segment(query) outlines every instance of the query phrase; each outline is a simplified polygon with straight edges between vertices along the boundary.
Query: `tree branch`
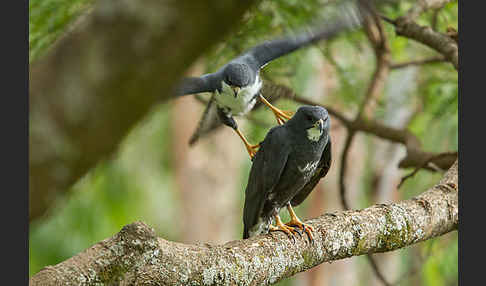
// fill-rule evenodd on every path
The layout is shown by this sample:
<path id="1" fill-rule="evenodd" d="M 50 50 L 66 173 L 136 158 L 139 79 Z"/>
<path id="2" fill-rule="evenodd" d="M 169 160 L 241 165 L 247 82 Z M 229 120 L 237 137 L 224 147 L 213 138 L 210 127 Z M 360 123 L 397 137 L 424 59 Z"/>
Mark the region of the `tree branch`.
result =
<path id="1" fill-rule="evenodd" d="M 395 20 L 391 20 L 391 22 L 395 27 L 396 34 L 402 36 L 415 40 L 435 50 L 443 55 L 445 59 L 452 63 L 456 70 L 458 69 L 458 46 L 456 41 L 450 37 L 442 33 L 434 31 L 431 27 L 418 25 L 413 21 L 406 17 L 400 17 Z M 390 18 L 385 21 L 390 22 Z"/>
<path id="2" fill-rule="evenodd" d="M 443 56 L 435 56 L 437 57 L 433 57 L 425 59 L 408 61 L 409 62 L 395 63 L 390 65 L 390 69 L 398 69 L 407 67 L 411 66 L 428 64 L 435 63 L 441 63 L 446 61 Z"/>
<path id="3" fill-rule="evenodd" d="M 174 84 L 192 62 L 212 45 L 218 42 L 238 21 L 254 1 L 173 1 L 123 1 L 101 0 L 74 30 L 62 37 L 46 55 L 30 65 L 29 80 L 29 155 L 29 191 L 30 199 L 29 220 L 35 219 L 43 214 L 56 196 L 64 192 L 100 160 L 110 155 L 128 131 L 157 103 L 168 99 Z"/>
<path id="4" fill-rule="evenodd" d="M 432 162 L 433 159 L 437 160 L 444 157 L 450 157 L 457 158 L 457 152 L 444 152 L 446 153 L 442 153 L 426 158 L 428 157 L 423 158 L 423 163 L 419 166 L 414 169 L 411 173 L 403 177 L 402 178 L 399 183 L 397 187 L 398 190 L 404 182 L 409 178 L 414 176 L 420 169 L 425 168 L 426 168 L 428 164 Z"/>
<path id="5" fill-rule="evenodd" d="M 290 88 L 279 84 L 271 83 L 267 83 L 267 85 L 279 85 L 281 93 L 279 97 L 289 99 L 302 104 L 311 105 L 317 105 L 325 107 L 331 116 L 341 121 L 345 127 L 349 130 L 364 132 L 392 142 L 405 145 L 407 149 L 407 156 L 400 162 L 399 167 L 404 168 L 417 167 L 422 165 L 424 158 L 432 157 L 430 162 L 442 170 L 447 170 L 454 162 L 457 157 L 457 152 L 448 152 L 449 156 L 436 156 L 443 153 L 427 152 L 420 149 L 421 144 L 418 138 L 412 133 L 406 129 L 400 129 L 387 126 L 375 120 L 363 118 L 362 120 L 354 121 L 332 107 L 321 104 L 299 96 Z M 424 167 L 428 170 L 435 171 L 430 167 Z"/>
<path id="6" fill-rule="evenodd" d="M 345 180 L 347 168 L 347 159 L 351 145 L 356 134 L 357 133 L 353 130 L 348 129 L 348 131 L 343 150 L 341 153 L 341 162 L 339 174 L 339 188 L 340 192 L 341 204 L 344 210 L 346 210 L 351 209 L 347 200 L 346 195 L 346 191 Z"/>
<path id="7" fill-rule="evenodd" d="M 233 241 L 220 245 L 203 244 L 189 245 L 169 241 L 156 237 L 154 230 L 140 221 L 126 226 L 117 234 L 96 244 L 77 255 L 54 266 L 45 267 L 30 279 L 30 285 L 61 285 L 71 284 L 118 283 L 122 285 L 228 285 L 267 285 L 311 268 L 322 263 L 365 254 L 391 251 L 439 236 L 457 229 L 458 221 L 458 165 L 457 160 L 439 183 L 417 197 L 396 203 L 375 205 L 365 209 L 324 214 L 307 222 L 315 228 L 314 243 L 310 245 L 304 236 L 294 243 L 284 234 L 278 232 L 254 237 L 249 239 Z"/>

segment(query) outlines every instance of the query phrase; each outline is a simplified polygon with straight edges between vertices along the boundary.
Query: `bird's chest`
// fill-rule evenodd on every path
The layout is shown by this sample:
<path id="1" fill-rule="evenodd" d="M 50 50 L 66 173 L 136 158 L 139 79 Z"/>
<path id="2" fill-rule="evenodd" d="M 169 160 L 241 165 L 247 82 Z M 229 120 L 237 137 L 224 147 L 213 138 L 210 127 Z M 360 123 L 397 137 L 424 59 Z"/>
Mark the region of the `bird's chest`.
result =
<path id="1" fill-rule="evenodd" d="M 253 108 L 256 103 L 257 99 L 257 95 L 262 85 L 262 81 L 257 77 L 254 84 L 241 88 L 237 95 L 235 96 L 234 92 L 229 85 L 222 81 L 222 88 L 221 92 L 217 91 L 216 92 L 215 100 L 218 106 L 219 107 L 231 115 L 242 115 L 247 113 Z"/>
<path id="2" fill-rule="evenodd" d="M 304 182 L 308 182 L 316 170 L 319 163 L 319 159 L 315 161 L 307 162 L 300 165 L 297 165 L 297 170 L 301 175 L 303 179 Z"/>
<path id="3" fill-rule="evenodd" d="M 322 151 L 318 143 L 313 144 L 307 144 L 307 146 L 297 148 L 294 151 L 294 172 L 298 173 L 299 176 L 301 176 L 303 181 L 307 183 L 315 172 L 319 163 Z"/>

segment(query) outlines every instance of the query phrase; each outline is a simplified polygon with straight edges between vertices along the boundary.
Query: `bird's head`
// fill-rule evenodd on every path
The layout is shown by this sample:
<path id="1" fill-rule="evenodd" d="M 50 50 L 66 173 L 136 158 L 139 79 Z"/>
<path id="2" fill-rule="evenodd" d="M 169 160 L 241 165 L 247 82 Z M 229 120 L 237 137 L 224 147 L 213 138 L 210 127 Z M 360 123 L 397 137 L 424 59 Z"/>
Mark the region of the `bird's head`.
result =
<path id="1" fill-rule="evenodd" d="M 288 124 L 302 130 L 305 130 L 308 139 L 315 142 L 319 141 L 323 135 L 327 136 L 329 134 L 330 126 L 330 118 L 328 113 L 326 109 L 320 106 L 301 106 L 297 111 L 293 117 L 288 121 Z"/>
<path id="2" fill-rule="evenodd" d="M 230 63 L 224 68 L 223 88 L 225 83 L 227 85 L 233 90 L 235 98 L 237 96 L 241 88 L 245 87 L 251 84 L 251 75 L 252 73 L 250 67 L 245 64 L 237 63 Z"/>

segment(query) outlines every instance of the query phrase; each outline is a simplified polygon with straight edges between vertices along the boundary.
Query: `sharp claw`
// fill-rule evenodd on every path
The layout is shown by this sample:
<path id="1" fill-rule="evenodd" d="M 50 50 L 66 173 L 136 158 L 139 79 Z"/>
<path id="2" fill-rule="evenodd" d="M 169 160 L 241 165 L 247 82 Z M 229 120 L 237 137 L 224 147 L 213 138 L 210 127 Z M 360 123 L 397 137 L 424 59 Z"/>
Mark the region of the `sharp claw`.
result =
<path id="1" fill-rule="evenodd" d="M 286 225 L 282 226 L 272 226 L 270 229 L 270 231 L 281 231 L 285 233 L 288 237 L 292 239 L 293 243 L 295 243 L 296 242 L 294 234 L 295 234 L 295 232 L 299 233 L 296 230 L 291 227 L 285 226 Z M 300 233 L 299 234 L 300 236 Z"/>
<path id="2" fill-rule="evenodd" d="M 301 238 L 303 233 L 304 232 L 300 232 L 302 231 L 298 228 L 294 228 L 294 230 L 298 233 Z"/>
<path id="3" fill-rule="evenodd" d="M 304 232 L 306 233 L 311 243 L 312 242 L 314 241 L 312 233 L 312 232 L 316 230 L 311 226 L 303 223 L 290 222 L 286 224 L 286 225 L 293 228 L 294 230 L 294 231 L 298 232 L 301 237 Z M 300 232 L 302 229 L 302 235 L 301 232 Z"/>
<path id="4" fill-rule="evenodd" d="M 304 230 L 306 233 L 311 243 L 313 243 L 314 239 L 313 238 L 312 231 L 314 231 L 313 227 L 312 227 L 308 225 L 303 225 L 304 229 Z"/>

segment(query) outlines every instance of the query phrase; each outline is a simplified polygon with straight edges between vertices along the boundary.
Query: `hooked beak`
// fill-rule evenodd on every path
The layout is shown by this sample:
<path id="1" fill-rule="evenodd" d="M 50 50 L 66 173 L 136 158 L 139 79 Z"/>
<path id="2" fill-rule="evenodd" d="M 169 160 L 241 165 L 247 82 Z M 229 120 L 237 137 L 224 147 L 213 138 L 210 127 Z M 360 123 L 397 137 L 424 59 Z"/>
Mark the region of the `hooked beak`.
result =
<path id="1" fill-rule="evenodd" d="M 319 119 L 314 125 L 314 127 L 318 127 L 320 132 L 321 134 L 322 132 L 324 127 L 324 123 L 323 119 Z"/>
<path id="2" fill-rule="evenodd" d="M 232 89 L 234 93 L 234 97 L 236 98 L 238 94 L 239 93 L 241 88 L 236 86 L 232 86 L 231 89 Z"/>

